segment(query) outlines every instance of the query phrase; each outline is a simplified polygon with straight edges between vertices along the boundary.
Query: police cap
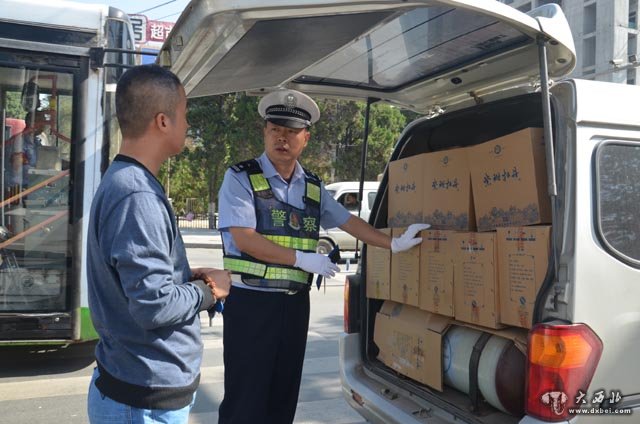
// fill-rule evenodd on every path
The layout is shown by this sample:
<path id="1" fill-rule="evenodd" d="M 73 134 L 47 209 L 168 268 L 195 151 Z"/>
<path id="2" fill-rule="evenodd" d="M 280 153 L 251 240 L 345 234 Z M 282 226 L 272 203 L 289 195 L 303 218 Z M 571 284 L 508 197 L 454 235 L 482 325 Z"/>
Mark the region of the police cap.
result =
<path id="1" fill-rule="evenodd" d="M 258 112 L 264 119 L 277 125 L 293 128 L 306 128 L 317 121 L 321 115 L 318 107 L 314 100 L 305 94 L 295 90 L 285 89 L 272 92 L 264 96 L 259 103 L 258 108 Z"/>

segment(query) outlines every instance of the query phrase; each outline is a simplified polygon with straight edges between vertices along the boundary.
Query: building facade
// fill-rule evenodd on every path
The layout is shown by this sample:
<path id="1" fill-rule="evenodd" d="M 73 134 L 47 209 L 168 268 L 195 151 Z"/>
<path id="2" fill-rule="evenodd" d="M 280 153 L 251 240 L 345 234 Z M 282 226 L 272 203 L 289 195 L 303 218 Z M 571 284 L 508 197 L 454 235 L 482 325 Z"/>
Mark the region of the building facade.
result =
<path id="1" fill-rule="evenodd" d="M 563 9 L 571 28 L 576 47 L 577 63 L 570 77 L 629 84 L 638 84 L 638 70 L 640 66 L 638 59 L 638 26 L 637 22 L 638 0 L 499 0 L 525 13 L 536 7 L 549 3 L 556 3 Z"/>

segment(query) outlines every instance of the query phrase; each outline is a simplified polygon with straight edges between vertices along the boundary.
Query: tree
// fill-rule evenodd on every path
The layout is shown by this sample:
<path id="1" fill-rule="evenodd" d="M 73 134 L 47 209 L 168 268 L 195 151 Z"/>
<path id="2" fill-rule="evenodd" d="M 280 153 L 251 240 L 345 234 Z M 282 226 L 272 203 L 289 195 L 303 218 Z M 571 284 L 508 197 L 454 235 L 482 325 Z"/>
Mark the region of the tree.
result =
<path id="1" fill-rule="evenodd" d="M 191 126 L 189 134 L 191 142 L 182 154 L 163 166 L 159 177 L 165 184 L 170 180 L 170 194 L 178 211 L 183 206 L 186 197 L 202 198 L 215 203 L 224 174 L 229 166 L 240 161 L 259 156 L 264 149 L 262 132 L 265 123 L 257 112 L 258 98 L 238 93 L 189 100 L 188 118 Z M 311 129 L 311 138 L 300 163 L 322 177 L 326 183 L 348 180 L 359 180 L 366 103 L 328 99 L 317 101 L 322 117 Z M 371 110 L 365 179 L 374 180 L 382 172 L 397 139 L 411 115 L 385 104 L 373 104 Z"/>
<path id="2" fill-rule="evenodd" d="M 5 98 L 5 104 L 6 116 L 9 118 L 14 118 L 23 119 L 26 113 L 21 103 L 21 92 L 15 91 L 7 91 Z"/>
<path id="3" fill-rule="evenodd" d="M 406 125 L 407 119 L 399 109 L 385 104 L 372 104 L 370 114 L 368 145 L 365 172 L 365 180 L 376 180 L 378 175 L 382 173 L 394 146 L 402 130 Z M 358 109 L 358 113 L 354 120 L 354 124 L 346 129 L 341 140 L 336 146 L 336 159 L 334 165 L 336 172 L 336 181 L 353 180 L 359 180 L 362 149 L 364 138 L 364 124 L 366 109 L 366 103 L 354 103 Z"/>
<path id="4" fill-rule="evenodd" d="M 311 139 L 301 159 L 302 166 L 307 166 L 320 176 L 326 181 L 331 182 L 343 179 L 343 175 L 335 167 L 336 161 L 351 151 L 349 147 L 357 145 L 357 138 L 361 136 L 362 130 L 362 123 L 360 107 L 357 103 L 334 100 L 319 100 L 318 105 L 321 112 L 321 118 L 311 129 Z M 345 161 L 353 167 L 354 162 L 345 156 Z"/>

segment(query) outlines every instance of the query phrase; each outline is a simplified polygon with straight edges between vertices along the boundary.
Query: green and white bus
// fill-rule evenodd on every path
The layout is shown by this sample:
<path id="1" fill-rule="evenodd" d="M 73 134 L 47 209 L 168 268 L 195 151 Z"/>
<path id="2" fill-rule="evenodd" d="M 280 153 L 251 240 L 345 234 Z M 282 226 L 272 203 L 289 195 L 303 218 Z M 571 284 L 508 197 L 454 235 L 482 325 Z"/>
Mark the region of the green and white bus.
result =
<path id="1" fill-rule="evenodd" d="M 102 174 L 119 147 L 120 137 L 115 118 L 115 84 L 125 68 L 134 64 L 133 30 L 126 14 L 108 6 L 82 4 L 53 0 L 0 0 L 0 102 L 2 125 L 0 213 L 0 345 L 68 344 L 97 338 L 89 317 L 86 287 L 85 244 L 90 204 Z"/>

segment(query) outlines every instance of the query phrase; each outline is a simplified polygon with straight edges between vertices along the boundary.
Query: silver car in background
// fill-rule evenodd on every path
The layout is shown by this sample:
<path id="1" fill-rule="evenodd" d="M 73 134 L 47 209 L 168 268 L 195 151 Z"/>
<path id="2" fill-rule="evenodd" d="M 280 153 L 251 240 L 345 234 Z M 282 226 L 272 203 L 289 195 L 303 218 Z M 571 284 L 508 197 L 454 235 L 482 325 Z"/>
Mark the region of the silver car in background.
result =
<path id="1" fill-rule="evenodd" d="M 375 181 L 364 181 L 362 206 L 359 212 L 359 204 L 358 199 L 359 185 L 359 181 L 348 181 L 329 184 L 325 186 L 327 190 L 337 201 L 348 209 L 352 214 L 357 215 L 360 211 L 360 217 L 367 222 L 378 190 L 379 182 Z M 341 251 L 356 251 L 356 238 L 355 238 L 339 228 L 327 230 L 321 227 L 320 232 L 320 238 L 316 249 L 318 253 L 327 254 L 332 250 L 335 245 L 339 245 Z"/>

